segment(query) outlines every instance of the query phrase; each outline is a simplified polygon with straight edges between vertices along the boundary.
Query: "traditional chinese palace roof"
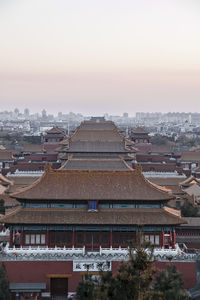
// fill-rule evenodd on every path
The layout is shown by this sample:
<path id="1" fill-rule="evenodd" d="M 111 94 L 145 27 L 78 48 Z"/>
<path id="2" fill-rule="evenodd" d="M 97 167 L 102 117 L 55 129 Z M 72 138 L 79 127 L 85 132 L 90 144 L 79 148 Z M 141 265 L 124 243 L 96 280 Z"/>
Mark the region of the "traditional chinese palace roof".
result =
<path id="1" fill-rule="evenodd" d="M 66 137 L 66 134 L 64 130 L 60 128 L 59 128 L 56 126 L 54 126 L 54 127 L 47 131 L 46 134 L 46 135 L 50 136 L 51 134 L 52 136 L 56 135 L 60 136 L 60 135 L 64 137 L 65 135 Z"/>
<path id="2" fill-rule="evenodd" d="M 141 171 L 138 167 L 135 170 L 131 169 L 117 171 L 103 170 L 54 170 L 48 167 L 43 176 L 33 184 L 19 192 L 11 195 L 17 199 L 38 200 L 124 200 L 161 201 L 168 201 L 174 198 L 173 194 L 168 193 L 157 186 L 152 184 L 143 176 Z"/>
<path id="3" fill-rule="evenodd" d="M 10 161 L 14 160 L 13 154 L 12 151 L 11 151 L 4 149 L 0 149 L 0 161 Z"/>
<path id="4" fill-rule="evenodd" d="M 15 224 L 39 224 L 48 225 L 52 224 L 61 225 L 152 225 L 177 225 L 182 224 L 188 222 L 186 220 L 176 215 L 165 210 L 165 208 L 159 209 L 139 209 L 141 210 L 135 209 L 128 210 L 120 209 L 122 210 L 106 209 L 100 210 L 96 212 L 89 212 L 84 209 L 76 209 L 76 211 L 72 209 L 44 209 L 22 208 L 22 207 L 17 210 L 3 218 L 2 222 L 6 223 Z"/>
<path id="5" fill-rule="evenodd" d="M 132 132 L 134 133 L 132 134 L 141 135 L 148 135 L 148 132 L 142 127 L 139 127 L 135 128 Z"/>
<path id="6" fill-rule="evenodd" d="M 134 147 L 134 143 L 125 139 L 123 136 L 121 136 L 117 128 L 113 122 L 109 121 L 100 122 L 84 121 L 76 130 L 74 134 L 68 139 L 62 141 L 61 144 L 60 152 L 77 153 L 123 153 L 136 152 L 136 149 Z"/>
<path id="7" fill-rule="evenodd" d="M 165 204 L 169 200 L 175 198 L 172 194 L 145 179 L 139 167 L 134 170 L 130 168 L 118 171 L 100 170 L 52 170 L 49 165 L 42 177 L 28 187 L 23 189 L 19 192 L 12 194 L 12 197 L 22 202 L 41 203 L 55 203 L 61 201 L 67 203 L 71 201 L 76 202 L 94 200 L 103 203 L 110 201 L 114 203 L 120 202 L 121 203 L 141 203 L 143 206 L 146 202 L 154 204 L 148 208 L 127 208 L 99 208 L 95 211 L 91 211 L 86 208 L 56 208 L 53 206 L 50 208 L 46 208 L 21 207 L 11 214 L 4 217 L 1 221 L 8 224 L 30 224 L 35 225 L 39 224 L 48 225 L 100 225 L 125 225 L 129 226 L 140 225 L 178 225 L 186 222 L 177 213 L 162 206 L 161 203 Z M 155 203 L 159 203 L 158 207 L 155 207 Z"/>
<path id="8" fill-rule="evenodd" d="M 125 161 L 121 159 L 108 159 L 110 158 L 104 159 L 106 158 L 102 159 L 82 159 L 77 158 L 73 159 L 73 158 L 67 160 L 60 169 L 67 170 L 127 170 L 131 169 Z"/>

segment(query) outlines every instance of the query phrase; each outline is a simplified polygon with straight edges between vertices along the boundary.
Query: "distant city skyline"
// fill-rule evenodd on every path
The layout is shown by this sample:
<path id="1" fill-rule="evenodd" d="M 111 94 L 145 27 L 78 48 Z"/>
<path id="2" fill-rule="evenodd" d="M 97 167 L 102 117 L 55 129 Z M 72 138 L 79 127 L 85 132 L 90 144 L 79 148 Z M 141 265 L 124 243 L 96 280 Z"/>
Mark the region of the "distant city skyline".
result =
<path id="1" fill-rule="evenodd" d="M 20 107 L 16 107 L 6 110 L 0 108 L 0 114 L 8 114 L 25 115 L 29 116 L 37 114 L 41 116 L 45 114 L 46 116 L 50 115 L 49 116 L 53 115 L 55 117 L 59 117 L 60 114 L 64 115 L 63 116 L 72 114 L 77 115 L 81 115 L 84 117 L 115 117 L 130 118 L 145 117 L 145 115 L 152 116 L 154 115 L 158 117 L 160 114 L 160 116 L 173 115 L 180 115 L 191 117 L 189 116 L 197 115 L 195 114 L 200 115 L 200 112 L 176 111 L 160 112 L 162 111 L 145 111 L 147 112 L 141 111 L 137 111 L 133 114 L 130 114 L 130 113 L 126 111 L 122 111 L 117 114 L 105 112 L 101 114 L 84 114 L 83 112 L 69 111 L 48 111 L 48 109 L 44 107 L 43 108 L 42 110 L 32 110 L 28 107 L 23 107 L 25 108 L 20 109 Z"/>
<path id="2" fill-rule="evenodd" d="M 101 115 L 105 113 L 119 115 L 127 111 L 131 117 L 138 111 L 148 112 L 171 112 L 175 111 L 200 112 L 200 4 L 199 0 L 170 0 L 166 1 L 154 0 L 124 0 L 99 1 L 95 0 L 77 0 L 73 1 L 65 0 L 14 0 L 10 1 L 0 0 L 0 30 L 1 42 L 0 69 L 0 110 L 13 110 L 16 106 L 21 110 L 27 107 L 33 112 L 40 111 L 44 108 L 50 113 L 75 111 L 87 115 Z"/>

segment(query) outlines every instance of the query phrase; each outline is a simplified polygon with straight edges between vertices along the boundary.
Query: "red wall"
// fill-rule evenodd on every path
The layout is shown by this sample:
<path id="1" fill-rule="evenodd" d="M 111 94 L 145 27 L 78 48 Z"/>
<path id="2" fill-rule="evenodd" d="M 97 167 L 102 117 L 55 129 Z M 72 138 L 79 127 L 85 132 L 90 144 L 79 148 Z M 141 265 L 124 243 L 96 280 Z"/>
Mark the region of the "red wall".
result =
<path id="1" fill-rule="evenodd" d="M 181 274 L 184 281 L 184 288 L 188 289 L 189 288 L 194 287 L 196 284 L 196 262 L 173 262 L 173 263 Z M 158 269 L 164 269 L 166 266 L 166 264 L 172 264 L 168 262 L 156 262 L 155 264 Z"/>
<path id="2" fill-rule="evenodd" d="M 169 262 L 158 262 L 158 260 L 155 264 L 156 268 L 160 269 L 164 269 L 165 268 L 167 264 L 174 264 L 178 270 L 182 275 L 182 277 L 184 281 L 184 288 L 188 289 L 189 288 L 194 287 L 196 284 L 196 262 Z M 116 273 L 119 266 L 120 262 L 113 262 L 112 267 L 113 274 L 114 273 Z"/>
<path id="3" fill-rule="evenodd" d="M 193 243 L 189 243 L 185 242 L 185 244 L 187 247 L 188 248 L 196 249 L 200 249 L 200 243 L 195 243 L 197 244 Z"/>
<path id="4" fill-rule="evenodd" d="M 81 273 L 77 272 L 73 272 L 73 265 L 72 261 L 9 261 L 5 262 L 7 270 L 8 276 L 10 282 L 20 283 L 35 282 L 35 283 L 44 282 L 47 284 L 47 291 L 50 287 L 50 278 L 48 278 L 48 275 L 53 274 L 59 274 L 72 275 L 68 280 L 68 288 L 69 292 L 74 292 L 78 283 L 82 278 Z M 196 286 L 196 262 L 173 262 L 181 274 L 185 283 L 184 288 L 190 288 Z M 155 264 L 158 269 L 164 269 L 169 262 L 156 262 Z M 113 262 L 112 267 L 113 273 L 116 273 L 119 266 L 120 262 Z"/>
<path id="5" fill-rule="evenodd" d="M 70 293 L 76 290 L 77 283 L 81 280 L 82 276 L 79 272 L 73 272 L 73 265 L 72 261 L 9 261 L 5 262 L 8 274 L 9 282 L 22 283 L 33 282 L 38 283 L 43 282 L 47 284 L 47 291 L 50 287 L 50 278 L 46 276 L 52 274 L 59 274 L 72 275 L 68 280 L 68 288 Z"/>

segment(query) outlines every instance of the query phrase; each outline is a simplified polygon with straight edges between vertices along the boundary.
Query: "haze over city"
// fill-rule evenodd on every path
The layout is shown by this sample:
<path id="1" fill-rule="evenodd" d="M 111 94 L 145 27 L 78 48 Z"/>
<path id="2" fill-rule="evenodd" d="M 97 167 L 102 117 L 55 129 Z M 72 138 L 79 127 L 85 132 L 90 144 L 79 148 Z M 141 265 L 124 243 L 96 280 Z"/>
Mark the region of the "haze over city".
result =
<path id="1" fill-rule="evenodd" d="M 74 111 L 89 114 L 97 115 L 105 113 L 121 114 L 126 110 L 131 116 L 137 111 L 189 111 L 194 112 L 200 110 L 200 23 L 199 19 L 200 7 L 199 1 L 195 0 L 188 1 L 180 0 L 161 1 L 157 0 L 128 1 L 99 1 L 29 0 L 11 1 L 1 0 L 0 7 L 0 27 L 1 45 L 0 68 L 0 96 L 1 110 L 10 110 L 16 107 L 23 109 L 28 106 L 31 111 L 35 112 L 45 108 L 51 113 Z"/>

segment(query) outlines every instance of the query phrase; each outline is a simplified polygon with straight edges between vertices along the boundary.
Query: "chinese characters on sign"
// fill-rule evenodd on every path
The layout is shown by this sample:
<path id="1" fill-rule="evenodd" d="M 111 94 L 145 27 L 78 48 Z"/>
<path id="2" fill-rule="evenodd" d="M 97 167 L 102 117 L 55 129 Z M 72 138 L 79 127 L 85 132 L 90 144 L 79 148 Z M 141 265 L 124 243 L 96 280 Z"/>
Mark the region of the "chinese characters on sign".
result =
<path id="1" fill-rule="evenodd" d="M 77 271 L 86 272 L 88 271 L 93 272 L 98 272 L 100 269 L 104 271 L 110 271 L 111 269 L 111 262 L 92 261 L 87 262 L 83 261 L 73 261 L 73 271 Z"/>

